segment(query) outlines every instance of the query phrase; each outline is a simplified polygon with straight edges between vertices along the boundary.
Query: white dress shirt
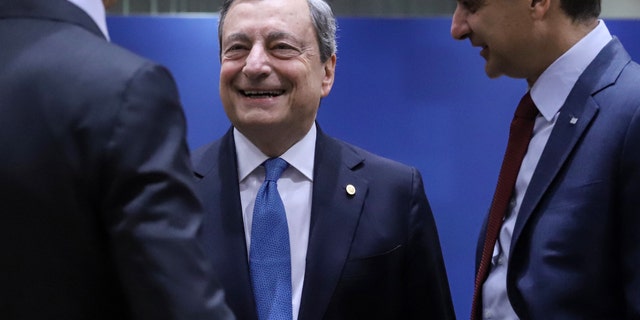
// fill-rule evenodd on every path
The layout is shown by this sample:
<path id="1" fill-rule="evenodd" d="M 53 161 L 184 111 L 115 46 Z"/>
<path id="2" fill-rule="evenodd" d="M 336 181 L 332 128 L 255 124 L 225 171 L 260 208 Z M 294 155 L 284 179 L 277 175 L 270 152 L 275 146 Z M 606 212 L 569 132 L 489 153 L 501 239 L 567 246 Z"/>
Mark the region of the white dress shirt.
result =
<path id="1" fill-rule="evenodd" d="M 106 38 L 108 41 L 109 39 L 108 31 L 106 24 L 106 16 L 104 4 L 101 0 L 67 0 L 74 4 L 87 13 L 91 18 L 95 22 Z"/>
<path id="2" fill-rule="evenodd" d="M 304 138 L 295 144 L 280 157 L 290 164 L 277 182 L 278 190 L 284 205 L 288 224 L 291 256 L 292 294 L 292 303 L 293 319 L 297 319 L 299 311 L 306 264 L 306 256 L 309 236 L 313 180 L 315 149 L 317 129 L 314 124 Z M 237 157 L 239 183 L 245 235 L 248 255 L 250 250 L 252 218 L 255 200 L 257 193 L 265 178 L 265 170 L 261 164 L 270 157 L 265 155 L 241 133 L 234 128 L 234 135 Z"/>
<path id="3" fill-rule="evenodd" d="M 518 319 L 508 299 L 506 284 L 507 272 L 512 236 L 520 207 L 536 167 L 551 133 L 558 118 L 560 109 L 580 76 L 597 55 L 610 41 L 612 37 L 604 22 L 600 19 L 598 26 L 566 52 L 546 69 L 530 89 L 532 98 L 540 113 L 536 119 L 532 137 L 518 175 L 505 220 L 502 225 L 493 253 L 490 273 L 482 288 L 483 319 Z"/>

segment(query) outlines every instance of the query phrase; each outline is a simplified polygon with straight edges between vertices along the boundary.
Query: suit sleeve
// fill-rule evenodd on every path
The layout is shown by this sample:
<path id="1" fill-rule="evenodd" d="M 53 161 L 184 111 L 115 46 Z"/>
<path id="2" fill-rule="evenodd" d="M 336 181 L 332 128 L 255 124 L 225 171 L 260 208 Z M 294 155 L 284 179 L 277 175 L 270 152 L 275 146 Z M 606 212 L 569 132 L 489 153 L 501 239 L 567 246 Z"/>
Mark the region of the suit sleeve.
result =
<path id="1" fill-rule="evenodd" d="M 630 124 L 624 145 L 622 156 L 622 165 L 619 174 L 622 182 L 621 186 L 620 215 L 621 219 L 619 225 L 621 229 L 619 244 L 621 248 L 620 257 L 622 261 L 623 273 L 621 279 L 626 299 L 627 311 L 626 319 L 640 319 L 640 204 L 640 106 L 638 106 Z"/>
<path id="2" fill-rule="evenodd" d="M 174 81 L 166 69 L 148 63 L 140 69 L 126 85 L 105 158 L 104 196 L 102 206 L 112 254 L 135 319 L 228 319 L 233 318 L 224 302 L 223 292 L 213 276 L 210 264 L 205 261 L 203 252 L 196 242 L 196 237 L 201 227 L 202 210 L 193 190 L 193 180 L 186 140 L 186 125 Z"/>
<path id="3" fill-rule="evenodd" d="M 408 302 L 411 319 L 456 319 L 451 298 L 449 285 L 436 226 L 431 209 L 425 194 L 422 178 L 419 172 L 413 168 L 412 199 L 409 226 L 410 233 L 408 259 Z"/>

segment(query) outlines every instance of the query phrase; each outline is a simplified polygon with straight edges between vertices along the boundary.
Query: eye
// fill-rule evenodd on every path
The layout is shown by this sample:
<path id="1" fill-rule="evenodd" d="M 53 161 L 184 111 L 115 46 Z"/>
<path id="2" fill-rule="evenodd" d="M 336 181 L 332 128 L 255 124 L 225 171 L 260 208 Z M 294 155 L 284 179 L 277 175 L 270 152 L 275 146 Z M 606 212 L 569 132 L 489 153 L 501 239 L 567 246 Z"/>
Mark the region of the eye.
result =
<path id="1" fill-rule="evenodd" d="M 236 43 L 228 46 L 223 52 L 225 57 L 230 58 L 236 58 L 241 56 L 245 54 L 245 53 L 249 51 L 249 48 L 245 45 L 240 43 Z"/>
<path id="2" fill-rule="evenodd" d="M 284 58 L 288 58 L 292 57 L 297 56 L 299 55 L 301 51 L 296 47 L 288 43 L 284 42 L 279 42 L 274 44 L 273 44 L 270 49 L 276 57 Z"/>
<path id="3" fill-rule="evenodd" d="M 239 44 L 233 44 L 229 46 L 228 46 L 225 52 L 229 52 L 243 50 L 247 50 L 247 48 L 245 45 Z"/>
<path id="4" fill-rule="evenodd" d="M 278 49 L 283 50 L 292 49 L 294 48 L 290 45 L 286 43 L 278 43 L 274 45 L 274 49 Z"/>

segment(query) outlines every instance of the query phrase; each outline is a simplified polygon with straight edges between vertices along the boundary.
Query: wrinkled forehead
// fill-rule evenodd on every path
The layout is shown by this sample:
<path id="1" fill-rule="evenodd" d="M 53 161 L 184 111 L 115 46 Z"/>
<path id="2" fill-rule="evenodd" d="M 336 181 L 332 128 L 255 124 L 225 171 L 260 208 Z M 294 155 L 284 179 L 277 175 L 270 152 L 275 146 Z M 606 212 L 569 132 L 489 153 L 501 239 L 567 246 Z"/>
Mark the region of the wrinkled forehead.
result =
<path id="1" fill-rule="evenodd" d="M 236 0 L 225 14 L 223 25 L 221 32 L 225 34 L 233 33 L 239 30 L 256 30 L 254 29 L 289 31 L 296 33 L 307 33 L 301 31 L 312 31 L 313 27 L 309 7 L 306 0 Z"/>
<path id="2" fill-rule="evenodd" d="M 298 14 L 309 14 L 310 9 L 309 8 L 308 0 L 233 0 L 229 6 L 226 14 L 232 11 L 238 7 L 247 6 L 256 7 L 265 10 L 269 8 L 275 9 L 279 11 L 292 11 Z"/>
<path id="3" fill-rule="evenodd" d="M 257 11 L 263 13 L 264 18 L 265 17 L 277 15 L 286 16 L 290 19 L 296 17 L 310 17 L 310 8 L 307 0 L 236 0 L 227 8 L 226 12 L 221 12 L 225 16 L 220 18 L 225 20 L 225 24 L 229 16 L 238 14 L 238 12 L 255 12 Z"/>

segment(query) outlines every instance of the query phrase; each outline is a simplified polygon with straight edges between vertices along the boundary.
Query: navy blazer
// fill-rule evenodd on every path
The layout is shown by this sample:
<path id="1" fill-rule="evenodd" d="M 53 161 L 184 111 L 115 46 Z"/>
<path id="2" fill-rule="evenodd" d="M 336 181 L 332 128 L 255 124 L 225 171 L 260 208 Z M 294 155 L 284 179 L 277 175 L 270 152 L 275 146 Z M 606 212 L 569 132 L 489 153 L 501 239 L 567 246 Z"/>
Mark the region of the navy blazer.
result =
<path id="1" fill-rule="evenodd" d="M 416 169 L 391 161 L 327 136 L 318 128 L 315 160 L 310 231 L 304 285 L 298 319 L 451 319 L 455 318 L 435 223 L 424 190 L 421 175 Z M 239 319 L 257 319 L 251 285 L 238 182 L 235 146 L 231 129 L 222 138 L 199 149 L 193 155 L 195 173 L 199 180 L 197 191 L 204 204 L 206 215 L 202 238 L 207 252 L 211 254 L 214 266 L 226 291 L 228 303 Z M 357 192 L 353 197 L 347 194 L 344 188 L 349 184 L 355 185 Z"/>
<path id="2" fill-rule="evenodd" d="M 613 39 L 599 54 L 580 77 L 565 102 L 524 197 L 513 234 L 507 278 L 508 296 L 515 311 L 521 319 L 640 319 L 640 66 L 633 61 L 617 39 Z M 479 241 L 477 262 L 480 258 L 484 236 Z"/>
<path id="3" fill-rule="evenodd" d="M 193 190 L 193 179 L 185 136 L 185 121 L 175 84 L 167 70 L 106 41 L 98 27 L 86 13 L 66 0 L 1 0 L 0 5 L 0 319 L 186 319 L 210 319 L 227 314 L 219 284 L 211 281 L 210 267 L 195 237 L 201 225 L 202 211 Z"/>

